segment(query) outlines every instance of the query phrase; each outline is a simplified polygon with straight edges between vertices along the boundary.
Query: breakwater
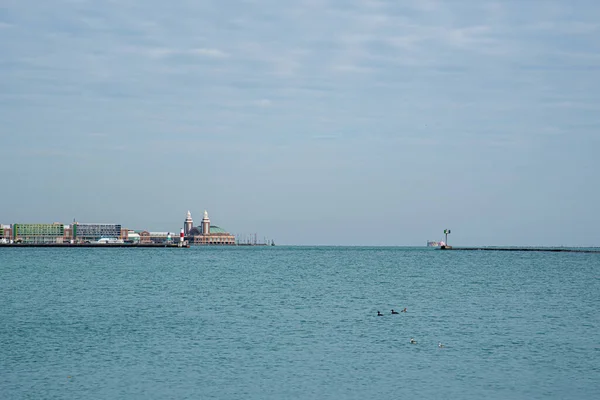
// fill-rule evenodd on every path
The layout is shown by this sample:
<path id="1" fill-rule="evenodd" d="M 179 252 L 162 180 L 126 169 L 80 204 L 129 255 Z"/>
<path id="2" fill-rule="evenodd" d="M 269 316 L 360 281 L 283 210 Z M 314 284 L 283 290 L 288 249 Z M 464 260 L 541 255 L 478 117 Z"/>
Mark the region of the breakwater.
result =
<path id="1" fill-rule="evenodd" d="M 499 251 L 522 252 L 559 252 L 582 253 L 600 253 L 600 248 L 542 248 L 520 247 L 449 247 L 451 246 L 446 247 L 442 246 L 439 250 L 452 251 Z"/>

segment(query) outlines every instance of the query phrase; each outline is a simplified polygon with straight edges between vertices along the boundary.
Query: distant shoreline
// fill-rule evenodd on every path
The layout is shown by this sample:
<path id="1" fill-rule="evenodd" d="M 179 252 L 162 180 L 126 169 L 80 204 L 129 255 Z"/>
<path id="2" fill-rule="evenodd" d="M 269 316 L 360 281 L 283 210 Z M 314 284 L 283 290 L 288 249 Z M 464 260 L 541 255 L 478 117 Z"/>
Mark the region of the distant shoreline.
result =
<path id="1" fill-rule="evenodd" d="M 367 245 L 281 245 L 276 247 L 307 248 L 363 248 L 386 249 L 401 248 L 432 251 L 488 251 L 521 252 L 553 252 L 576 253 L 600 253 L 600 247 L 557 247 L 499 246 L 454 247 L 446 248 L 422 246 L 413 246 L 383 245 L 379 246 Z M 251 244 L 243 243 L 232 245 L 185 244 L 181 246 L 177 243 L 104 243 L 100 244 L 96 243 L 49 243 L 45 244 L 27 243 L 0 243 L 0 248 L 6 247 L 15 248 L 179 248 L 202 247 L 228 248 L 249 247 L 274 247 L 267 244 Z"/>
<path id="2" fill-rule="evenodd" d="M 178 243 L 72 243 L 6 243 L 0 243 L 0 248 L 5 247 L 24 247 L 47 248 L 51 247 L 56 248 L 79 248 L 83 247 L 100 248 L 160 248 L 164 247 L 171 248 L 210 247 L 217 247 L 221 248 L 226 247 L 271 247 L 274 245 L 262 244 L 264 243 L 250 244 L 222 244 L 191 244 L 187 243 L 182 245 Z"/>
<path id="3" fill-rule="evenodd" d="M 141 244 L 137 243 L 103 243 L 99 244 L 95 243 L 83 243 L 79 244 L 63 243 L 64 244 L 58 243 L 39 244 L 31 243 L 11 243 L 9 244 L 0 244 L 0 248 L 5 247 L 31 247 L 46 248 L 50 247 L 71 248 L 89 247 L 98 248 L 165 248 L 163 247 L 172 248 L 189 248 L 189 244 L 181 246 L 177 243 L 173 244 L 145 243 Z"/>

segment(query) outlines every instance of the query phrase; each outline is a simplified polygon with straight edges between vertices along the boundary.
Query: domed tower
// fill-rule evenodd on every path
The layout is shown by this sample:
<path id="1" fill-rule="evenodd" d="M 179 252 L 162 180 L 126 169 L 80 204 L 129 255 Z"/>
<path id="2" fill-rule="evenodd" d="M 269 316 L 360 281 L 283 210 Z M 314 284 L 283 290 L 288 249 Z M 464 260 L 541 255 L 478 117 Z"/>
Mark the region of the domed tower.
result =
<path id="1" fill-rule="evenodd" d="M 185 218 L 184 227 L 184 232 L 185 236 L 188 236 L 189 232 L 192 230 L 193 226 L 193 220 L 190 212 L 188 209 L 186 220 Z"/>
<path id="2" fill-rule="evenodd" d="M 202 220 L 202 234 L 206 235 L 210 233 L 210 219 L 209 219 L 207 211 L 205 209 L 204 214 L 204 216 Z"/>

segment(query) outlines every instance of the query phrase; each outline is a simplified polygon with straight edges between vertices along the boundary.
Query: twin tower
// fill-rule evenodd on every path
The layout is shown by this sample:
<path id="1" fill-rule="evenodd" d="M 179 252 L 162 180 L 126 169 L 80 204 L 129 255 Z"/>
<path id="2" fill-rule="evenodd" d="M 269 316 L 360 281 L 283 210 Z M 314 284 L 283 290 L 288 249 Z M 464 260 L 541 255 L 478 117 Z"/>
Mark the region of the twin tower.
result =
<path id="1" fill-rule="evenodd" d="M 206 235 L 210 233 L 210 220 L 207 212 L 205 209 L 203 218 L 201 224 L 201 234 Z M 190 234 L 190 233 L 194 227 L 193 224 L 193 220 L 190 211 L 188 211 L 187 216 L 184 223 L 184 234 L 187 238 Z"/>

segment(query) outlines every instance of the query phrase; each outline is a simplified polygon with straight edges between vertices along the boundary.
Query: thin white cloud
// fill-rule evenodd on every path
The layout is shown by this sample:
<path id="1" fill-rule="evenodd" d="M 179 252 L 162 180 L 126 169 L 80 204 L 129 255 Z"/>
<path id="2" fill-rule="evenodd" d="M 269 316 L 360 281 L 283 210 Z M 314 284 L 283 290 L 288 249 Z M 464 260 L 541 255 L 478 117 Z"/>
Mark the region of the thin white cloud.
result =
<path id="1" fill-rule="evenodd" d="M 600 23 L 593 23 L 582 21 L 558 21 L 553 21 L 537 22 L 529 25 L 524 29 L 535 31 L 557 33 L 568 35 L 583 35 L 595 33 L 600 29 Z"/>
<path id="2" fill-rule="evenodd" d="M 212 48 L 195 48 L 197 49 L 192 49 L 186 52 L 188 54 L 203 56 L 211 58 L 224 58 L 229 56 L 228 54 L 220 50 Z"/>
<path id="3" fill-rule="evenodd" d="M 421 0 L 419 1 L 413 2 L 412 6 L 423 11 L 431 12 L 439 10 L 441 6 L 439 2 L 435 0 Z"/>
<path id="4" fill-rule="evenodd" d="M 268 99 L 261 99 L 254 102 L 255 105 L 261 107 L 268 107 L 272 105 L 272 101 Z"/>
<path id="5" fill-rule="evenodd" d="M 587 110 L 591 110 L 600 111 L 600 106 L 594 102 L 573 101 L 565 100 L 561 100 L 563 101 L 551 102 L 545 106 L 552 108 L 564 109 Z"/>
<path id="6" fill-rule="evenodd" d="M 330 68 L 334 71 L 350 73 L 370 73 L 374 71 L 374 68 L 362 66 L 355 64 L 335 64 Z"/>
<path id="7" fill-rule="evenodd" d="M 132 51 L 144 54 L 152 58 L 165 58 L 180 55 L 187 55 L 219 59 L 228 57 L 229 54 L 218 49 L 212 48 L 200 48 L 182 49 L 158 47 L 149 49 L 141 47 L 142 48 L 131 48 Z"/>
<path id="8" fill-rule="evenodd" d="M 476 25 L 460 28 L 452 28 L 439 31 L 437 37 L 456 47 L 467 48 L 480 45 L 487 46 L 493 43 L 493 41 L 489 35 L 491 28 L 488 26 Z"/>

